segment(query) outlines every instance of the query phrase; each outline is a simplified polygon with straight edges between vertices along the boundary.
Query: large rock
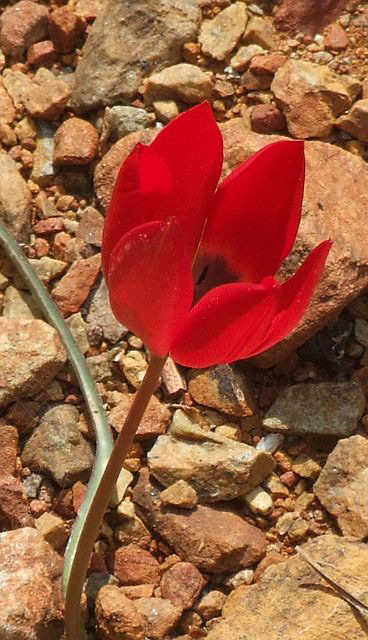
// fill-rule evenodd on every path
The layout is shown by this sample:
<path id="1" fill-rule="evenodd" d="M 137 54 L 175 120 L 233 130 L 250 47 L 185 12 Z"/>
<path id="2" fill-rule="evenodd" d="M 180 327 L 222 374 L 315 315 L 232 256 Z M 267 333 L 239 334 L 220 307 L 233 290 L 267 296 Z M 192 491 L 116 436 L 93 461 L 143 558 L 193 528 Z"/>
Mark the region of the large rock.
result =
<path id="1" fill-rule="evenodd" d="M 301 265 L 308 253 L 319 243 L 328 238 L 334 241 L 324 273 L 309 309 L 298 326 L 284 341 L 256 359 L 258 365 L 269 366 L 285 357 L 325 325 L 368 285 L 368 229 L 361 212 L 368 208 L 368 167 L 361 158 L 330 144 L 309 140 L 305 145 L 307 167 L 302 220 L 293 252 L 280 273 L 280 278 L 287 278 Z M 271 142 L 282 139 L 280 136 L 259 134 L 248 131 L 242 119 L 238 117 L 220 126 L 224 140 L 224 161 L 223 176 L 227 175 L 251 155 Z M 94 178 L 96 192 L 103 207 L 108 205 L 119 168 L 137 142 L 148 144 L 154 139 L 155 131 L 134 132 L 118 141 L 97 165 Z M 353 192 L 360 197 L 352 197 Z"/>
<path id="2" fill-rule="evenodd" d="M 4 151 L 0 151 L 0 173 L 1 177 L 0 184 L 0 215 L 3 221 L 18 241 L 27 243 L 29 241 L 30 227 L 30 212 L 31 194 L 26 182 L 20 173 L 14 160 Z"/>
<path id="3" fill-rule="evenodd" d="M 319 500 L 332 515 L 336 517 L 338 524 L 344 535 L 355 537 L 364 540 L 368 535 L 368 508 L 367 489 L 368 469 L 367 465 L 368 455 L 368 440 L 361 436 L 357 435 L 340 441 L 329 456 L 327 462 L 314 486 L 314 491 Z"/>
<path id="4" fill-rule="evenodd" d="M 207 636 L 208 640 L 243 640 L 248 637 L 254 640 L 294 640 L 298 638 L 306 640 L 364 640 L 367 636 L 367 627 L 363 617 L 305 561 L 301 555 L 297 555 L 282 563 L 269 567 L 257 584 L 249 587 L 241 586 L 232 593 L 225 604 L 223 611 L 223 620 L 212 627 Z M 355 594 L 368 606 L 368 545 L 331 535 L 325 535 L 304 546 L 305 550 L 314 561 L 330 576 L 349 592 Z"/>
<path id="5" fill-rule="evenodd" d="M 33 470 L 48 474 L 61 488 L 69 487 L 78 481 L 84 481 L 88 479 L 94 460 L 92 445 L 84 439 L 79 430 L 79 411 L 71 405 L 60 405 L 48 410 L 43 417 L 38 427 L 33 431 L 22 452 L 22 462 Z"/>
<path id="6" fill-rule="evenodd" d="M 360 91 L 360 82 L 346 75 L 339 76 L 326 66 L 298 60 L 290 60 L 278 68 L 271 85 L 277 103 L 283 111 L 286 118 L 289 131 L 294 137 L 301 138 L 325 137 L 330 134 L 337 117 L 349 108 Z"/>
<path id="7" fill-rule="evenodd" d="M 74 111 L 82 112 L 133 98 L 144 78 L 152 73 L 181 61 L 181 54 L 183 43 L 195 40 L 198 31 L 200 19 L 200 10 L 196 0 L 165 0 L 137 0 L 133 3 L 119 0 L 108 0 L 104 9 L 97 18 L 83 50 L 83 57 L 75 76 L 75 87 L 71 102 Z"/>
<path id="8" fill-rule="evenodd" d="M 18 397 L 30 396 L 44 389 L 66 362 L 66 355 L 59 338 L 56 330 L 41 320 L 6 318 L 0 318 L 0 406 L 4 406 Z"/>
<path id="9" fill-rule="evenodd" d="M 17 530 L 0 533 L 0 555 L 1 577 L 0 604 L 0 637 L 5 640 L 59 640 L 63 634 L 62 599 L 59 579 L 62 571 L 62 559 L 42 537 L 35 529 L 26 527 Z"/>
<path id="10" fill-rule="evenodd" d="M 345 437 L 350 435 L 356 430 L 358 422 L 364 411 L 366 404 L 366 400 L 363 392 L 358 384 L 354 382 L 344 382 L 338 383 L 328 383 L 304 384 L 293 385 L 284 389 L 279 395 L 267 413 L 263 421 L 263 426 L 269 430 L 284 433 L 296 433 L 326 435 L 332 435 L 340 437 Z"/>
<path id="11" fill-rule="evenodd" d="M 149 479 L 148 469 L 143 469 L 139 481 L 135 487 L 133 495 L 134 501 L 143 509 L 144 517 L 157 534 L 163 538 L 184 561 L 191 562 L 200 570 L 210 573 L 221 573 L 225 571 L 235 571 L 251 566 L 264 556 L 266 548 L 266 541 L 265 534 L 255 527 L 247 523 L 235 510 L 221 504 L 215 507 L 200 505 L 193 510 L 164 507 L 161 503 L 159 495 L 160 491 Z"/>
<path id="12" fill-rule="evenodd" d="M 281 6 L 275 16 L 275 24 L 282 30 L 291 33 L 301 32 L 313 36 L 317 33 L 321 33 L 326 26 L 340 15 L 348 4 L 349 0 L 317 0 L 283 0 Z"/>
<path id="13" fill-rule="evenodd" d="M 220 435 L 205 431 L 194 424 L 188 429 L 182 428 L 183 422 L 178 425 L 174 418 L 173 424 L 168 435 L 159 436 L 154 446 L 148 453 L 148 462 L 151 473 L 158 479 L 160 483 L 167 487 L 179 480 L 185 480 L 193 487 L 203 502 L 217 502 L 223 500 L 231 500 L 246 493 L 251 489 L 261 483 L 272 471 L 274 467 L 274 461 L 270 454 L 258 451 L 253 447 Z"/>

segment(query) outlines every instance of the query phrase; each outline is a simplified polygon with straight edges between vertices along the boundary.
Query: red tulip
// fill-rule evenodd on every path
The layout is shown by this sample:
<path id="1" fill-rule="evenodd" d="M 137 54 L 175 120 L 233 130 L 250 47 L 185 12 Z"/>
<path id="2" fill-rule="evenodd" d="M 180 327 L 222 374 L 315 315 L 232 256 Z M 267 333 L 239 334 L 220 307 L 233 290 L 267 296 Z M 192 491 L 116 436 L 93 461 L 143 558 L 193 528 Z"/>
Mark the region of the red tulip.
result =
<path id="1" fill-rule="evenodd" d="M 142 339 L 155 356 L 170 354 L 177 363 L 192 367 L 203 367 L 230 362 L 256 355 L 283 339 L 300 321 L 319 281 L 332 242 L 326 240 L 313 250 L 292 278 L 280 285 L 274 277 L 293 245 L 300 221 L 304 182 L 304 142 L 284 140 L 268 145 L 245 162 L 217 187 L 223 160 L 222 138 L 208 102 L 186 111 L 163 129 L 149 146 L 137 145 L 120 169 L 106 219 L 102 249 L 103 265 L 113 311 L 119 320 Z"/>

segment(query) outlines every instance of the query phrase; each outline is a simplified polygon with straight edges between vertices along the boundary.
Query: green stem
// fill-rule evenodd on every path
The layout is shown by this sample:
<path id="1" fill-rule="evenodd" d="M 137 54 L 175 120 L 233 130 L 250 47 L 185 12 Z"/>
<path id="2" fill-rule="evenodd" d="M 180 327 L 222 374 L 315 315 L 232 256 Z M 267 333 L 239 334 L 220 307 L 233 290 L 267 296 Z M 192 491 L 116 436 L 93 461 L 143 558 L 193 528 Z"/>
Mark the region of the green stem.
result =
<path id="1" fill-rule="evenodd" d="M 99 395 L 84 358 L 80 351 L 70 330 L 58 308 L 49 295 L 45 287 L 36 274 L 24 253 L 4 224 L 0 220 L 0 245 L 21 276 L 28 287 L 46 319 L 55 327 L 68 354 L 70 362 L 78 379 L 81 391 L 84 397 L 96 435 L 96 458 L 87 493 L 72 531 L 65 556 L 63 578 L 65 590 L 69 581 L 77 548 L 80 543 L 81 534 L 100 480 L 113 448 L 113 440 L 111 430 Z"/>
<path id="2" fill-rule="evenodd" d="M 65 622 L 68 640 L 80 640 L 85 637 L 81 624 L 80 601 L 89 560 L 102 520 L 125 458 L 131 447 L 137 429 L 150 399 L 157 386 L 166 358 L 152 356 L 146 373 L 115 444 L 108 463 L 96 489 L 82 529 L 65 592 Z"/>

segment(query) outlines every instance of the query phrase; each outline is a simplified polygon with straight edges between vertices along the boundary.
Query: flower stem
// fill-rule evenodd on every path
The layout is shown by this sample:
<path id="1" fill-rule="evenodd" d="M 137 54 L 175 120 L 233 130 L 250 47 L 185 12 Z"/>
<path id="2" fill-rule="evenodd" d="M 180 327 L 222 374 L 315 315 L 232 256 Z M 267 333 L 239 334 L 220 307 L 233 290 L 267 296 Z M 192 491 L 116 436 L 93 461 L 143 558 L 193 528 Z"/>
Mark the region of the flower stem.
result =
<path id="1" fill-rule="evenodd" d="M 83 527 L 79 537 L 78 546 L 74 555 L 73 561 L 65 591 L 65 622 L 68 640 L 80 640 L 86 637 L 82 629 L 81 622 L 80 603 L 82 591 L 90 557 L 102 520 L 125 458 L 131 447 L 137 429 L 150 399 L 157 386 L 166 357 L 162 358 L 156 356 L 152 356 L 144 378 L 139 389 L 136 394 L 134 400 L 98 485 L 95 490 L 88 512 L 85 517 Z"/>

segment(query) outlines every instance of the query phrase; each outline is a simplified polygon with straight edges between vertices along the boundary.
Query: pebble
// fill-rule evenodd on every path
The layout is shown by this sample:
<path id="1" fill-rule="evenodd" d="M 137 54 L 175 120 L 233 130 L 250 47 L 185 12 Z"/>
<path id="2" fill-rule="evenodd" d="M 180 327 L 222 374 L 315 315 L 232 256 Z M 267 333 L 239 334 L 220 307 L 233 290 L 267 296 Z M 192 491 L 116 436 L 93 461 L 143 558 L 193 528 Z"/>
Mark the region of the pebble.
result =
<path id="1" fill-rule="evenodd" d="M 229 415 L 238 416 L 249 416 L 254 415 L 256 406 L 254 398 L 244 377 L 228 364 L 201 370 L 193 370 L 190 375 L 188 387 L 189 392 L 192 398 L 199 404 L 216 409 Z"/>
<path id="2" fill-rule="evenodd" d="M 6 290 L 4 296 L 3 317 L 16 318 L 41 319 L 41 313 L 31 294 L 27 292 L 19 290 L 11 285 L 9 285 Z"/>
<path id="3" fill-rule="evenodd" d="M 178 622 L 181 616 L 182 611 L 179 607 L 175 606 L 167 599 L 156 597 L 150 598 L 140 598 L 135 601 L 136 608 L 143 618 L 143 624 L 146 636 L 155 640 L 159 640 L 168 637 L 169 633 Z"/>
<path id="4" fill-rule="evenodd" d="M 0 353 L 0 405 L 5 405 L 17 398 L 30 396 L 42 390 L 51 381 L 66 362 L 66 355 L 59 338 L 56 330 L 41 320 L 9 318 L 2 317 L 0 321 L 1 348 Z"/>
<path id="5" fill-rule="evenodd" d="M 126 334 L 128 330 L 115 319 L 110 306 L 105 280 L 102 277 L 97 280 L 97 286 L 91 292 L 86 304 L 87 312 L 86 320 L 88 327 L 88 332 L 89 340 L 92 345 L 99 344 L 102 340 L 106 340 L 114 344 L 122 339 Z"/>
<path id="6" fill-rule="evenodd" d="M 46 39 L 48 31 L 49 15 L 48 9 L 44 5 L 33 2 L 29 0 L 21 0 L 13 5 L 5 8 L 0 20 L 0 47 L 5 54 L 14 57 L 20 58 L 28 47 L 34 43 Z"/>
<path id="7" fill-rule="evenodd" d="M 68 538 L 68 533 L 64 522 L 60 517 L 48 512 L 35 519 L 35 526 L 37 530 L 50 545 L 56 550 L 61 549 L 65 544 Z"/>
<path id="8" fill-rule="evenodd" d="M 227 571 L 237 571 L 243 568 L 248 568 L 261 559 L 265 555 L 266 541 L 265 534 L 255 527 L 249 524 L 233 509 L 222 506 L 215 507 L 211 506 L 199 505 L 193 510 L 166 509 L 162 511 L 159 496 L 159 489 L 149 481 L 148 469 L 143 469 L 140 478 L 133 491 L 133 500 L 142 508 L 148 523 L 174 550 L 180 557 L 184 561 L 190 562 L 201 571 L 218 574 Z"/>
<path id="9" fill-rule="evenodd" d="M 251 107 L 250 118 L 251 129 L 258 133 L 263 133 L 267 134 L 286 130 L 286 120 L 282 112 L 273 104 L 259 104 Z"/>
<path id="10" fill-rule="evenodd" d="M 158 562 L 151 553 L 136 544 L 132 543 L 122 547 L 116 550 L 114 558 L 114 574 L 118 579 L 120 584 L 129 585 L 151 584 L 157 586 L 159 585 L 161 577 L 160 572 L 160 566 Z"/>
<path id="11" fill-rule="evenodd" d="M 53 160 L 55 165 L 59 166 L 70 165 L 83 165 L 90 164 L 97 154 L 98 150 L 99 139 L 98 132 L 92 124 L 85 120 L 73 117 L 65 120 L 57 130 L 55 137 L 55 142 Z"/>
<path id="12" fill-rule="evenodd" d="M 338 128 L 359 140 L 368 141 L 368 100 L 367 98 L 359 100 L 354 103 L 349 113 L 340 117 L 336 123 Z"/>
<path id="13" fill-rule="evenodd" d="M 324 47 L 331 50 L 336 51 L 340 51 L 345 49 L 349 44 L 349 39 L 343 27 L 339 23 L 334 23 L 327 28 L 324 39 Z"/>
<path id="14" fill-rule="evenodd" d="M 166 433 L 171 417 L 169 409 L 154 396 L 152 396 L 138 428 L 136 433 L 135 440 L 140 441 L 154 438 L 159 435 Z M 135 394 L 124 394 L 122 400 L 111 411 L 109 415 L 109 422 L 119 434 L 134 400 Z"/>
<path id="15" fill-rule="evenodd" d="M 13 102 L 7 92 L 1 84 L 0 87 L 0 122 L 7 124 L 13 124 L 15 117 L 15 108 Z"/>
<path id="16" fill-rule="evenodd" d="M 14 475 L 16 468 L 16 463 L 18 443 L 18 433 L 17 428 L 11 425 L 3 424 L 0 427 L 0 449 L 2 453 L 2 458 L 0 472 L 0 477 L 3 475 Z"/>
<path id="17" fill-rule="evenodd" d="M 68 102 L 71 92 L 70 88 L 61 77 L 54 75 L 48 68 L 40 67 L 32 79 L 20 71 L 10 71 L 4 78 L 4 85 L 16 106 L 23 107 L 30 116 L 34 118 L 42 118 L 46 120 L 55 120 L 60 116 Z"/>
<path id="18" fill-rule="evenodd" d="M 4 151 L 0 151 L 0 173 L 2 177 L 0 184 L 0 217 L 14 235 L 18 242 L 28 242 L 30 231 L 30 216 L 31 194 L 26 182 L 20 173 L 14 160 Z"/>
<path id="19" fill-rule="evenodd" d="M 275 21 L 279 29 L 291 34 L 302 33 L 313 37 L 325 27 L 339 17 L 346 7 L 348 0 L 335 0 L 331 2 L 324 3 L 321 7 L 313 7 L 309 0 L 283 0 L 275 15 Z"/>
<path id="20" fill-rule="evenodd" d="M 260 487 L 256 487 L 250 491 L 242 496 L 242 500 L 249 508 L 253 513 L 259 513 L 263 515 L 267 515 L 272 511 L 273 507 L 273 502 L 271 496 L 264 490 Z"/>
<path id="21" fill-rule="evenodd" d="M 213 89 L 213 84 L 211 78 L 211 73 L 202 71 L 198 66 L 186 63 L 181 63 L 166 68 L 149 76 L 144 82 L 144 98 L 147 103 L 151 103 L 160 100 L 166 100 L 181 101 L 187 104 L 196 104 L 206 100 L 210 99 Z"/>
<path id="22" fill-rule="evenodd" d="M 213 589 L 204 594 L 200 599 L 195 605 L 195 609 L 199 614 L 204 621 L 220 616 L 223 606 L 226 600 L 226 595 L 222 592 L 218 590 Z M 249 569 L 244 571 L 250 571 Z"/>
<path id="23" fill-rule="evenodd" d="M 249 45 L 240 47 L 230 61 L 232 69 L 238 72 L 244 71 L 249 65 L 252 59 L 256 56 L 264 54 L 266 50 L 257 44 L 251 44 Z"/>
<path id="24" fill-rule="evenodd" d="M 119 360 L 119 364 L 127 380 L 135 389 L 139 388 L 146 372 L 148 365 L 146 358 L 142 352 L 135 350 L 131 350 L 127 353 L 122 355 Z"/>
<path id="25" fill-rule="evenodd" d="M 27 63 L 32 66 L 37 66 L 50 67 L 55 62 L 56 54 L 55 48 L 53 42 L 50 40 L 44 40 L 31 45 L 27 52 Z"/>
<path id="26" fill-rule="evenodd" d="M 198 40 L 201 46 L 202 53 L 220 61 L 224 60 L 234 50 L 240 39 L 246 26 L 248 18 L 246 8 L 243 2 L 235 2 L 221 11 L 211 20 L 204 20 L 202 23 Z"/>
<path id="27" fill-rule="evenodd" d="M 50 15 L 49 34 L 50 38 L 54 45 L 56 51 L 65 54 L 72 52 L 76 48 L 77 40 L 83 29 L 83 23 L 79 16 L 68 6 L 61 6 L 52 11 Z"/>
<path id="28" fill-rule="evenodd" d="M 67 324 L 69 327 L 74 338 L 75 339 L 80 350 L 83 355 L 88 351 L 90 346 L 88 341 L 87 326 L 80 312 L 70 315 L 67 320 Z"/>
<path id="29" fill-rule="evenodd" d="M 99 253 L 91 257 L 74 261 L 69 270 L 52 290 L 52 297 L 57 304 L 62 314 L 66 317 L 72 313 L 78 312 L 83 304 L 86 300 L 99 274 L 101 263 L 101 258 Z"/>
<path id="30" fill-rule="evenodd" d="M 62 559 L 34 528 L 24 527 L 20 529 L 0 533 L 0 565 L 2 569 L 2 588 L 0 594 L 0 635 L 4 638 L 18 638 L 24 640 L 33 640 L 38 637 L 51 638 L 55 640 L 61 640 L 64 630 L 61 593 L 58 585 L 62 570 Z"/>
<path id="31" fill-rule="evenodd" d="M 360 435 L 355 435 L 340 441 L 329 455 L 317 481 L 314 485 L 314 493 L 328 512 L 336 518 L 343 535 L 350 536 L 363 540 L 368 536 L 368 502 L 366 496 L 366 480 L 367 470 L 368 440 Z"/>
<path id="32" fill-rule="evenodd" d="M 118 105 L 110 108 L 108 106 L 105 110 L 101 134 L 101 145 L 110 140 L 115 142 L 126 135 L 133 132 L 143 130 L 154 124 L 155 120 L 154 114 L 148 112 L 144 109 L 130 106 L 122 106 Z"/>
<path id="33" fill-rule="evenodd" d="M 118 479 L 116 483 L 115 488 L 109 502 L 109 507 L 114 508 L 118 506 L 123 500 L 126 492 L 133 480 L 133 474 L 129 471 L 124 468 L 122 468 L 119 474 Z"/>
<path id="34" fill-rule="evenodd" d="M 33 518 L 30 511 L 26 493 L 19 479 L 9 474 L 0 474 L 0 520 L 3 527 L 15 529 L 23 527 L 33 526 Z"/>
<path id="35" fill-rule="evenodd" d="M 148 466 L 151 472 L 160 483 L 168 487 L 178 480 L 186 480 L 196 492 L 200 500 L 204 502 L 213 502 L 232 499 L 244 494 L 264 480 L 274 468 L 274 462 L 270 454 L 257 451 L 248 445 L 211 432 L 206 432 L 193 423 L 188 430 L 184 421 L 179 422 L 178 410 L 174 419 L 168 435 L 159 436 L 154 445 L 147 455 Z"/>
<path id="36" fill-rule="evenodd" d="M 169 600 L 172 604 L 178 607 L 182 610 L 191 608 L 199 596 L 206 583 L 206 581 L 198 570 L 193 564 L 186 562 L 177 562 L 163 574 L 160 585 L 162 597 Z"/>
<path id="37" fill-rule="evenodd" d="M 119 638 L 126 638 L 126 640 L 143 640 L 145 634 L 143 629 L 144 623 L 142 615 L 139 613 L 133 601 L 126 597 L 122 591 L 116 585 L 108 584 L 99 589 L 96 600 L 96 616 L 98 629 L 102 637 L 111 640 Z"/>
<path id="38" fill-rule="evenodd" d="M 338 383 L 332 382 L 293 385 L 282 390 L 263 420 L 263 427 L 273 431 L 308 434 L 333 435 L 344 437 L 350 435 L 356 430 L 358 421 L 365 409 L 365 397 L 359 385 L 354 382 L 344 382 Z"/>
<path id="39" fill-rule="evenodd" d="M 284 440 L 284 436 L 281 434 L 276 434 L 271 433 L 262 437 L 259 441 L 256 446 L 256 450 L 266 452 L 273 454 L 282 444 Z"/>
<path id="40" fill-rule="evenodd" d="M 62 488 L 70 487 L 78 480 L 83 481 L 88 478 L 93 464 L 94 458 L 92 446 L 80 433 L 78 426 L 79 416 L 78 410 L 70 405 L 58 405 L 46 411 L 39 425 L 33 431 L 25 445 L 21 455 L 22 461 L 33 471 L 40 471 L 48 475 Z"/>
<path id="41" fill-rule="evenodd" d="M 170 400 L 178 399 L 186 391 L 187 387 L 186 381 L 184 377 L 180 372 L 178 368 L 174 362 L 171 357 L 168 357 L 164 365 L 162 372 L 162 379 L 165 389 L 166 394 Z"/>
<path id="42" fill-rule="evenodd" d="M 246 44 L 256 44 L 267 50 L 272 49 L 274 42 L 274 31 L 271 23 L 262 17 L 254 16 L 249 20 L 244 33 L 243 39 Z"/>
<path id="43" fill-rule="evenodd" d="M 244 569 L 232 575 L 225 579 L 224 584 L 232 589 L 235 589 L 242 585 L 249 585 L 253 583 L 254 577 L 254 570 L 250 569 Z"/>
<path id="44" fill-rule="evenodd" d="M 169 505 L 192 509 L 197 505 L 198 499 L 196 492 L 190 484 L 184 480 L 178 480 L 160 493 L 160 499 L 164 505 Z"/>
<path id="45" fill-rule="evenodd" d="M 33 181 L 40 186 L 44 186 L 48 184 L 55 175 L 56 170 L 53 163 L 54 143 L 54 139 L 55 131 L 53 126 L 46 121 L 38 120 L 36 127 L 37 138 L 36 143 L 36 148 L 33 157 L 33 166 L 31 176 Z M 45 206 L 50 210 L 52 207 L 51 203 Z"/>
<path id="46" fill-rule="evenodd" d="M 317 478 L 321 470 L 321 465 L 308 454 L 301 454 L 295 458 L 292 467 L 292 471 L 300 476 L 304 478 L 315 479 Z"/>
<path id="47" fill-rule="evenodd" d="M 157 120 L 165 124 L 177 117 L 179 114 L 179 109 L 177 103 L 173 100 L 155 100 L 152 105 L 154 109 Z"/>

